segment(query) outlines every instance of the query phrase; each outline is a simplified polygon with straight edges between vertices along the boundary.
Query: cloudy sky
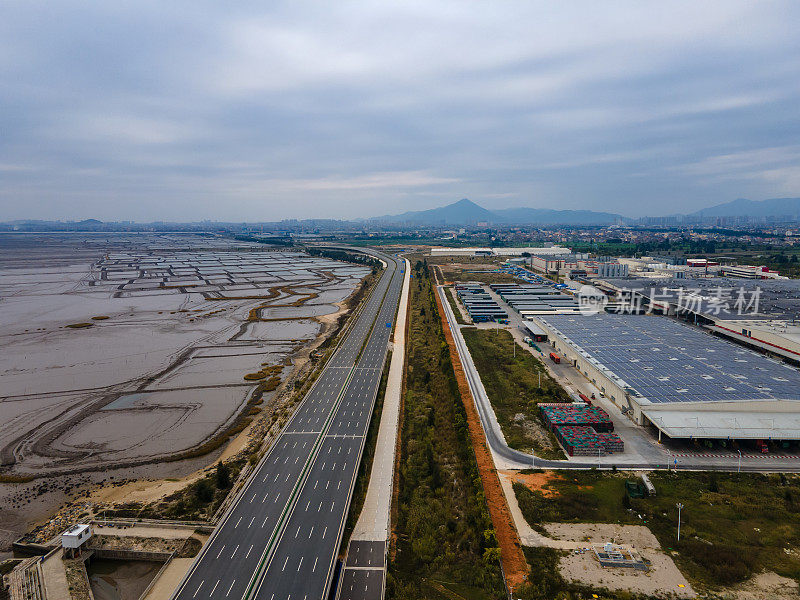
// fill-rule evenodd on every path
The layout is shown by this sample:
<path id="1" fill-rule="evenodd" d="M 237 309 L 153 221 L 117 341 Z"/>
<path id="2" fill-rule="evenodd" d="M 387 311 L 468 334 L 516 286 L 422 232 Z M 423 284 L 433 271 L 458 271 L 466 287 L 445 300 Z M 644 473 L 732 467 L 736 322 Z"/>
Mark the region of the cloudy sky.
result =
<path id="1" fill-rule="evenodd" d="M 0 4 L 0 220 L 24 218 L 170 220 L 273 220 L 282 218 L 371 216 L 439 206 L 466 196 L 489 208 L 521 206 L 607 210 L 631 216 L 685 212 L 732 199 L 800 196 L 800 2 L 642 2 L 444 2 L 428 0 L 396 2 L 271 2 L 136 1 L 6 0 Z"/>

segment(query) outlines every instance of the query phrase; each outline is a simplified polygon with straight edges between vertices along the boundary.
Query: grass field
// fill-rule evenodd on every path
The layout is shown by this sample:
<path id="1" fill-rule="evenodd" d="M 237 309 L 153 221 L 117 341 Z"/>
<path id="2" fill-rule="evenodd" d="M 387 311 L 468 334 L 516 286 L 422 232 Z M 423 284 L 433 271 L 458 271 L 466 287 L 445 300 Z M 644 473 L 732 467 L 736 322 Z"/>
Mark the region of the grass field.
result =
<path id="1" fill-rule="evenodd" d="M 526 519 L 533 526 L 546 522 L 595 522 L 643 524 L 649 527 L 664 549 L 677 552 L 674 557 L 679 568 L 695 585 L 715 589 L 740 582 L 761 571 L 771 571 L 800 581 L 800 476 L 679 472 L 657 472 L 650 475 L 657 492 L 655 497 L 624 500 L 624 481 L 635 477 L 631 474 L 578 471 L 563 474 L 562 478 L 549 483 L 549 489 L 559 492 L 550 498 L 517 484 L 515 490 L 520 507 Z M 683 503 L 680 543 L 677 538 L 677 502 Z"/>
<path id="2" fill-rule="evenodd" d="M 561 387 L 550 378 L 541 362 L 522 348 L 515 348 L 516 344 L 510 333 L 504 330 L 464 328 L 462 332 L 496 414 L 498 421 L 509 446 L 518 450 L 529 451 L 533 449 L 537 456 L 548 459 L 561 459 L 565 457 L 551 432 L 546 428 L 536 405 L 540 402 L 551 402 L 570 401 Z M 515 421 L 515 416 L 521 413 L 525 416 L 525 421 Z M 538 383 L 541 373 L 541 389 Z M 538 434 L 533 433 L 533 427 Z"/>

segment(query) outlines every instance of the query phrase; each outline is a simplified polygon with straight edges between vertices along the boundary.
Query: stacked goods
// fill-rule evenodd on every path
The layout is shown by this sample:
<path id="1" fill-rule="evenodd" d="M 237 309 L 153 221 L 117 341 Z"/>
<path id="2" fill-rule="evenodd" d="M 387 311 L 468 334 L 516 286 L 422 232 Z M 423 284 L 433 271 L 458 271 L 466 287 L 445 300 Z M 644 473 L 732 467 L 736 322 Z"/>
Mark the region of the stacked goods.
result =
<path id="1" fill-rule="evenodd" d="M 590 427 L 556 426 L 555 431 L 556 437 L 570 456 L 597 456 L 606 453 L 604 446 L 598 438 L 597 433 Z"/>
<path id="2" fill-rule="evenodd" d="M 563 447 L 570 456 L 595 456 L 624 451 L 624 443 L 618 435 L 611 433 L 597 433 L 592 427 L 558 426 L 555 429 L 555 435 Z"/>
<path id="3" fill-rule="evenodd" d="M 597 436 L 605 448 L 607 454 L 619 452 L 624 452 L 624 442 L 616 433 L 597 433 Z"/>
<path id="4" fill-rule="evenodd" d="M 547 426 L 554 430 L 556 426 L 592 427 L 597 432 L 613 432 L 613 425 L 607 413 L 602 408 L 594 406 L 578 406 L 570 405 L 563 407 L 546 406 L 540 404 L 542 415 Z"/>

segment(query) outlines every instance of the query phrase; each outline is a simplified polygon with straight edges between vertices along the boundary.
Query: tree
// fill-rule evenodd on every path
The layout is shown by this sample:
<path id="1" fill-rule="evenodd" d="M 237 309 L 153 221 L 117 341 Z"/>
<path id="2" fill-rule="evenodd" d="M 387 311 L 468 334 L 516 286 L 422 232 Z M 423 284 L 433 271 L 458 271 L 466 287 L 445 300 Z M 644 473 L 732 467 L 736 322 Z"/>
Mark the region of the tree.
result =
<path id="1" fill-rule="evenodd" d="M 221 462 L 217 464 L 216 475 L 216 485 L 218 489 L 227 489 L 231 486 L 230 473 L 230 469 L 225 463 Z"/>
<path id="2" fill-rule="evenodd" d="M 501 556 L 500 547 L 490 547 L 485 549 L 483 556 L 483 559 L 486 564 L 490 564 L 499 563 Z"/>
<path id="3" fill-rule="evenodd" d="M 194 490 L 196 499 L 199 503 L 204 504 L 209 502 L 213 499 L 214 491 L 208 479 L 201 479 L 195 486 L 195 490 Z"/>

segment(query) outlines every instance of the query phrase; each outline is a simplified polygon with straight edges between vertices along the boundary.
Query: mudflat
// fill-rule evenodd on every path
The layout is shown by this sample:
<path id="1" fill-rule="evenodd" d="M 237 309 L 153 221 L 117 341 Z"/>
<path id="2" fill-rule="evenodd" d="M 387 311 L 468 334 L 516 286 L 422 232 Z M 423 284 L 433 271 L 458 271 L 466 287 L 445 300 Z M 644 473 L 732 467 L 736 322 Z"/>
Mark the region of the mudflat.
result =
<path id="1" fill-rule="evenodd" d="M 246 408 L 257 382 L 243 377 L 271 365 L 288 365 L 292 356 L 317 338 L 325 316 L 335 313 L 369 268 L 254 243 L 190 234 L 0 234 L 0 411 L 0 476 L 38 478 L 27 485 L 0 484 L 0 531 L 19 518 L 33 499 L 45 493 L 70 491 L 77 486 L 115 477 L 181 476 L 198 468 L 198 460 L 186 460 L 184 466 L 163 462 L 200 446 L 233 425 Z"/>

